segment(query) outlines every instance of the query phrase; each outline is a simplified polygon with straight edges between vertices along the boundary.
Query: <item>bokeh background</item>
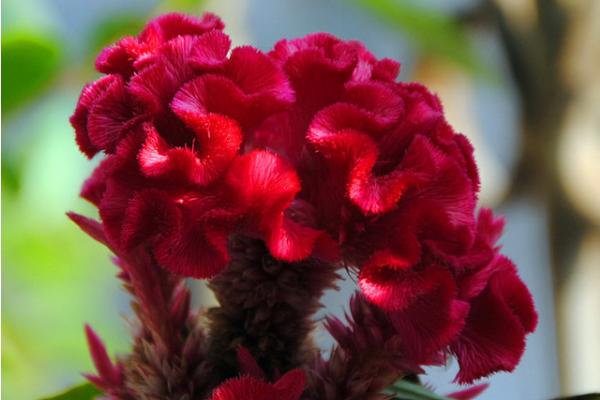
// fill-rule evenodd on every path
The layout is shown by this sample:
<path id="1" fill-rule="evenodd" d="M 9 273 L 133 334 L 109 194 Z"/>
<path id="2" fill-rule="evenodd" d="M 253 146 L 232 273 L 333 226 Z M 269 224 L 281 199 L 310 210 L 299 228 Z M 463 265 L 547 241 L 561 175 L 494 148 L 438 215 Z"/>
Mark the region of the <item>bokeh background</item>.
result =
<path id="1" fill-rule="evenodd" d="M 250 43 L 266 51 L 281 37 L 293 37 L 316 31 L 329 31 L 341 37 L 362 40 L 378 57 L 392 57 L 403 62 L 401 80 L 421 80 L 441 96 L 450 122 L 473 141 L 482 177 L 481 203 L 506 214 L 507 226 L 503 240 L 504 252 L 514 259 L 535 298 L 540 316 L 539 328 L 529 339 L 526 353 L 515 374 L 496 374 L 481 399 L 547 399 L 561 395 L 600 391 L 600 23 L 600 0 L 217 0 L 3 0 L 2 5 L 2 396 L 6 399 L 35 399 L 83 380 L 79 372 L 91 370 L 82 330 L 84 322 L 90 322 L 107 342 L 111 353 L 126 352 L 129 344 L 127 331 L 128 299 L 119 287 L 107 251 L 77 230 L 63 214 L 69 209 L 93 215 L 93 210 L 77 197 L 80 184 L 95 164 L 78 153 L 68 121 L 83 83 L 97 78 L 92 62 L 99 49 L 119 36 L 136 33 L 148 18 L 164 11 L 216 12 L 223 18 L 235 44 Z M 432 369 L 424 381 L 443 392 L 450 390 L 456 366 L 452 364 Z M 341 313 L 347 284 L 341 294 L 328 293 L 326 300 L 330 312 Z M 211 300 L 198 288 L 196 302 L 205 304 Z M 329 338 L 319 332 L 319 338 L 325 347 Z"/>

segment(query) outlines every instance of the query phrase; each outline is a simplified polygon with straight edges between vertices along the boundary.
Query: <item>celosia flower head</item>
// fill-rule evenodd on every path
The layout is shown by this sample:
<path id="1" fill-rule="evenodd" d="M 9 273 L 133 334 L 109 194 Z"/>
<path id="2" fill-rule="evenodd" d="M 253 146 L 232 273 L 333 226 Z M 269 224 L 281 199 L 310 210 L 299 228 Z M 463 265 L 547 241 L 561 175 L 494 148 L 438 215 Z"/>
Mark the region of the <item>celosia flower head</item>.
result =
<path id="1" fill-rule="evenodd" d="M 314 258 L 336 265 L 346 265 L 356 272 L 361 293 L 356 299 L 349 320 L 368 319 L 372 335 L 362 335 L 360 327 L 330 320 L 327 326 L 336 338 L 345 342 L 348 353 L 360 349 L 367 336 L 371 345 L 394 349 L 393 366 L 406 369 L 442 362 L 449 352 L 456 356 L 461 368 L 456 380 L 467 383 L 496 371 L 514 369 L 524 351 L 526 335 L 535 329 L 537 318 L 530 293 L 496 243 L 504 223 L 485 208 L 476 213 L 479 178 L 470 142 L 447 123 L 441 101 L 423 85 L 397 81 L 401 65 L 389 59 L 377 59 L 360 42 L 343 40 L 324 33 L 278 42 L 268 54 L 248 46 L 232 48 L 221 21 L 210 13 L 199 19 L 171 13 L 151 21 L 138 36 L 124 38 L 101 52 L 95 67 L 105 75 L 84 88 L 71 120 L 80 150 L 90 158 L 101 152 L 105 156 L 84 186 L 81 194 L 99 208 L 101 225 L 78 216 L 73 217 L 85 230 L 130 263 L 143 255 L 174 275 L 210 279 L 224 270 L 230 261 L 230 240 L 242 236 L 261 240 L 276 261 L 296 262 Z M 213 400 L 236 398 L 299 398 L 305 385 L 299 374 L 290 372 L 272 384 L 257 376 L 243 376 L 226 381 L 213 394 Z"/>
<path id="2" fill-rule="evenodd" d="M 274 152 L 264 149 L 246 149 L 251 134 L 266 117 L 282 111 L 294 102 L 294 94 L 285 75 L 268 56 L 249 46 L 239 47 L 229 51 L 230 39 L 220 30 L 223 26 L 218 17 L 208 14 L 199 20 L 172 13 L 153 20 L 137 38 L 125 38 L 102 52 L 96 67 L 107 75 L 85 87 L 71 121 L 76 130 L 77 141 L 82 151 L 90 157 L 102 150 L 107 156 L 84 186 L 83 196 L 98 206 L 105 231 L 113 247 L 129 252 L 138 246 L 150 246 L 161 265 L 177 274 L 202 278 L 211 277 L 224 268 L 229 258 L 226 247 L 229 236 L 238 231 L 264 238 L 274 256 L 291 261 L 309 257 L 316 243 L 324 238 L 319 232 L 288 217 L 286 213 L 300 188 L 299 178 L 290 163 Z"/>

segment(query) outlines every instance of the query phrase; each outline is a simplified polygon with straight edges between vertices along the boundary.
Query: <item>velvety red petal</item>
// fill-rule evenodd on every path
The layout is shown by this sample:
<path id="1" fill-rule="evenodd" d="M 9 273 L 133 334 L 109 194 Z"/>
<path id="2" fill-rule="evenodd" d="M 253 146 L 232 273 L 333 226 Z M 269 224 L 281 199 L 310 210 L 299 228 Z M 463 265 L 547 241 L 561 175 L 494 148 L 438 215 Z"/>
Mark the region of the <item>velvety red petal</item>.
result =
<path id="1" fill-rule="evenodd" d="M 154 252 L 156 259 L 161 266 L 175 274 L 198 278 L 208 278 L 213 276 L 224 268 L 228 260 L 227 241 L 233 227 L 237 215 L 227 209 L 226 199 L 219 197 L 217 192 L 204 193 L 197 191 L 190 191 L 181 186 L 164 184 L 164 190 L 157 190 L 158 182 L 152 182 L 134 173 L 137 161 L 133 158 L 134 167 L 126 164 L 108 183 L 105 194 L 99 208 L 105 230 L 110 240 L 116 247 L 125 251 L 142 244 L 148 245 Z M 124 153 L 135 149 L 134 145 L 129 149 L 122 149 Z M 154 183 L 153 187 L 147 184 Z"/>
<path id="2" fill-rule="evenodd" d="M 296 261 L 304 258 L 311 254 L 312 248 L 321 233 L 311 228 L 297 223 L 285 216 L 285 212 L 300 189 L 300 185 L 297 175 L 291 165 L 275 154 L 267 151 L 256 150 L 236 159 L 228 172 L 227 183 L 235 195 L 241 209 L 245 210 L 247 229 L 263 236 L 271 252 L 275 257 L 288 261 Z"/>
<path id="3" fill-rule="evenodd" d="M 256 360 L 252 355 L 249 350 L 245 347 L 240 345 L 236 350 L 236 356 L 239 368 L 242 374 L 249 375 L 255 378 L 260 379 L 266 379 L 266 374 L 258 364 Z"/>
<path id="4" fill-rule="evenodd" d="M 459 289 L 459 294 L 460 298 L 469 300 L 479 295 L 487 286 L 491 276 L 495 273 L 498 268 L 498 264 L 502 262 L 502 256 L 496 255 L 487 263 L 477 268 L 470 268 L 457 274 L 457 282 Z"/>
<path id="5" fill-rule="evenodd" d="M 184 119 L 187 126 L 193 130 L 198 141 L 199 150 L 197 151 L 198 157 L 203 167 L 201 183 L 207 183 L 218 176 L 223 173 L 229 164 L 238 152 L 242 139 L 242 133 L 240 128 L 234 120 L 218 115 L 210 114 L 206 116 L 194 115 L 187 115 Z"/>
<path id="6" fill-rule="evenodd" d="M 106 76 L 84 87 L 80 95 L 74 114 L 70 117 L 70 121 L 76 132 L 76 141 L 80 149 L 88 158 L 92 158 L 100 149 L 91 142 L 88 131 L 88 118 L 90 109 L 99 98 L 103 96 L 107 89 L 117 79 L 113 76 Z"/>
<path id="7" fill-rule="evenodd" d="M 442 268 L 424 270 L 421 278 L 430 281 L 429 289 L 417 294 L 416 298 L 404 309 L 390 312 L 389 317 L 402 340 L 406 357 L 417 363 L 427 363 L 437 359 L 437 354 L 443 350 L 464 326 L 469 307 L 469 303 L 455 299 L 456 290 L 452 275 L 449 271 Z"/>
<path id="8" fill-rule="evenodd" d="M 502 264 L 506 262 L 503 256 L 498 255 L 499 246 L 496 246 L 496 242 L 502 232 L 504 225 L 504 219 L 495 217 L 490 209 L 483 208 L 479 212 L 477 223 L 477 229 L 475 241 L 473 245 L 469 250 L 468 254 L 455 261 L 456 265 L 466 266 L 457 270 L 457 279 L 459 283 L 460 294 L 461 298 L 469 299 L 478 295 L 486 286 L 490 277 L 498 268 L 498 264 Z"/>
<path id="9" fill-rule="evenodd" d="M 477 379 L 498 371 L 512 371 L 518 363 L 525 349 L 525 335 L 534 330 L 537 323 L 537 315 L 535 311 L 531 295 L 526 287 L 517 275 L 516 270 L 510 261 L 504 258 L 496 265 L 497 270 L 490 278 L 487 286 L 479 295 L 471 301 L 471 309 L 464 328 L 460 336 L 450 347 L 458 360 L 460 368 L 456 380 L 461 383 L 469 383 Z"/>
<path id="10" fill-rule="evenodd" d="M 195 45 L 190 57 L 190 61 L 193 66 L 197 68 L 210 70 L 222 66 L 225 62 L 231 43 L 230 37 L 218 30 L 211 30 L 198 37 Z"/>
<path id="11" fill-rule="evenodd" d="M 174 98 L 171 104 L 171 108 L 180 118 L 185 119 L 187 114 L 199 114 L 203 115 L 211 113 L 219 114 L 231 117 L 236 120 L 247 118 L 244 95 L 240 89 L 230 80 L 224 76 L 213 74 L 207 74 L 194 79 L 182 86 Z"/>
<path id="12" fill-rule="evenodd" d="M 159 52 L 153 55 L 144 69 L 132 77 L 128 85 L 128 91 L 134 98 L 144 105 L 147 111 L 154 114 L 160 114 L 168 111 L 170 102 L 175 94 L 183 84 L 194 77 L 194 69 L 191 63 L 191 56 L 194 52 L 199 39 L 192 36 L 178 36 L 162 47 Z"/>
<path id="13" fill-rule="evenodd" d="M 538 319 L 537 313 L 535 309 L 532 296 L 525 284 L 518 275 L 516 267 L 508 257 L 501 256 L 500 264 L 504 266 L 493 276 L 491 284 L 496 286 L 492 288 L 498 293 L 502 293 L 507 305 L 518 319 L 526 333 L 530 333 L 534 331 L 537 325 Z"/>
<path id="14" fill-rule="evenodd" d="M 387 58 L 383 58 L 375 63 L 373 68 L 372 75 L 373 79 L 392 82 L 397 78 L 400 72 L 400 63 L 394 60 Z"/>
<path id="15" fill-rule="evenodd" d="M 242 139 L 241 131 L 236 122 L 228 118 L 213 114 L 203 116 L 199 114 L 186 114 L 185 119 L 186 123 L 193 131 L 197 140 L 191 147 L 170 147 L 160 136 L 154 127 L 146 124 L 147 139 L 138 156 L 142 172 L 149 177 L 159 177 L 201 185 L 205 185 L 211 182 L 222 174 L 237 153 Z"/>
<path id="16" fill-rule="evenodd" d="M 234 49 L 229 60 L 225 65 L 222 75 L 208 75 L 202 76 L 186 84 L 179 92 L 173 101 L 172 108 L 180 116 L 188 112 L 205 113 L 211 112 L 228 116 L 236 120 L 245 128 L 253 128 L 268 116 L 283 109 L 293 101 L 293 93 L 285 76 L 273 63 L 268 57 L 251 47 L 242 47 Z"/>
<path id="17" fill-rule="evenodd" d="M 373 72 L 378 60 L 358 41 L 344 41 L 326 33 L 317 33 L 308 35 L 302 38 L 291 40 L 283 40 L 277 43 L 270 55 L 284 65 L 295 86 L 301 82 L 310 83 L 315 79 L 319 79 L 319 74 L 313 72 L 315 68 L 335 73 L 329 77 L 329 83 L 334 83 L 334 74 L 343 81 L 365 82 L 373 79 Z M 316 110 L 316 108 L 310 106 L 310 101 L 306 97 L 301 107 Z M 387 68 L 387 78 L 394 73 L 393 68 Z M 387 65 L 379 70 L 378 80 L 382 75 L 381 70 L 386 70 Z M 326 94 L 329 90 L 325 90 L 322 94 Z M 301 90 L 298 86 L 295 90 Z"/>
<path id="18" fill-rule="evenodd" d="M 169 197 L 166 193 L 153 189 L 148 189 L 136 193 L 127 203 L 127 207 L 121 230 L 121 243 L 124 249 L 131 250 L 132 248 L 145 242 L 149 243 L 156 235 L 169 235 L 172 227 L 180 224 L 181 214 L 174 203 L 173 199 Z"/>
<path id="19" fill-rule="evenodd" d="M 229 260 L 228 249 L 228 240 L 230 235 L 239 224 L 240 211 L 234 208 L 229 199 L 223 197 L 214 192 L 207 193 L 193 193 L 188 196 L 181 197 L 175 201 L 182 204 L 182 217 L 180 226 L 170 235 L 161 240 L 155 250 L 158 260 L 164 260 L 164 265 L 174 273 L 197 278 L 209 278 L 215 275 L 224 268 Z"/>
<path id="20" fill-rule="evenodd" d="M 343 103 L 339 103 L 323 109 L 314 118 L 307 132 L 307 139 L 312 143 L 327 152 L 327 157 L 336 157 L 338 152 L 342 157 L 344 156 L 343 147 L 336 144 L 334 140 L 338 133 L 346 131 L 364 132 L 364 136 L 369 137 L 368 133 L 378 130 L 376 123 L 367 112 L 351 104 Z"/>
<path id="21" fill-rule="evenodd" d="M 398 169 L 386 175 L 376 176 L 371 172 L 377 161 L 379 150 L 374 140 L 363 132 L 370 132 L 377 123 L 361 110 L 348 104 L 337 104 L 320 112 L 315 118 L 307 134 L 308 140 L 332 163 L 336 163 L 331 168 L 348 169 L 347 193 L 349 198 L 366 213 L 381 213 L 391 210 L 406 190 L 415 183 L 415 176 Z"/>
<path id="22" fill-rule="evenodd" d="M 114 44 L 103 49 L 96 59 L 95 66 L 99 72 L 107 74 L 120 74 L 125 80 L 132 76 L 135 71 L 134 66 L 134 61 L 145 49 L 138 41 L 136 38 L 130 37 L 125 37 Z"/>
<path id="23" fill-rule="evenodd" d="M 227 214 L 221 219 L 212 220 L 206 217 L 197 219 L 189 215 L 183 214 L 178 225 L 172 228 L 168 235 L 159 238 L 154 248 L 156 257 L 160 265 L 175 274 L 200 279 L 211 278 L 225 268 L 229 259 L 227 245 L 232 216 Z"/>
<path id="24" fill-rule="evenodd" d="M 441 250 L 449 262 L 455 266 L 458 273 L 458 278 L 470 283 L 472 279 L 478 280 L 481 279 L 478 275 L 487 273 L 485 266 L 490 264 L 497 254 L 501 246 L 496 246 L 496 241 L 501 233 L 503 228 L 504 223 L 502 218 L 494 218 L 490 211 L 483 208 L 479 214 L 474 240 L 466 253 L 455 252 L 456 256 L 452 255 L 452 251 Z M 439 252 L 440 249 L 439 244 L 433 246 L 435 251 Z M 465 295 L 467 296 L 472 290 L 466 289 Z M 468 283 L 465 287 L 468 287 L 472 284 Z"/>
<path id="25" fill-rule="evenodd" d="M 365 80 L 370 78 L 371 74 L 371 66 L 375 61 L 374 56 L 358 41 L 351 40 L 345 41 L 338 38 L 328 33 L 314 33 L 301 38 L 290 40 L 282 40 L 275 45 L 273 50 L 270 55 L 284 63 L 300 54 L 314 54 L 321 63 L 339 71 L 347 70 L 351 72 L 351 76 L 357 80 Z"/>
<path id="26" fill-rule="evenodd" d="M 391 89 L 382 84 L 374 82 L 364 83 L 358 83 L 348 84 L 344 98 L 348 102 L 353 104 L 365 111 L 369 111 L 369 116 L 376 121 L 378 125 L 387 128 L 398 122 L 404 113 L 404 103 L 401 97 Z"/>
<path id="27" fill-rule="evenodd" d="M 379 265 L 373 263 L 362 268 L 359 277 L 359 285 L 363 293 L 368 300 L 385 310 L 392 311 L 399 311 L 407 308 L 422 295 L 430 292 L 438 287 L 440 278 L 446 280 L 445 271 L 440 269 L 428 268 L 423 271 L 416 271 L 407 267 L 402 265 L 402 259 L 389 260 L 389 256 L 385 264 Z"/>
<path id="28" fill-rule="evenodd" d="M 174 98 L 171 106 L 174 112 L 184 120 L 189 113 L 204 114 L 212 113 L 219 114 L 229 117 L 238 122 L 243 128 L 248 129 L 253 127 L 280 107 L 273 108 L 268 99 L 253 98 L 243 93 L 241 89 L 232 81 L 224 76 L 211 74 L 202 76 L 184 85 Z"/>
<path id="29" fill-rule="evenodd" d="M 286 373 L 274 384 L 270 384 L 262 380 L 249 376 L 244 376 L 227 380 L 212 392 L 211 400 L 299 400 L 304 388 L 306 379 L 305 374 L 302 370 L 296 369 Z"/>
<path id="30" fill-rule="evenodd" d="M 257 211 L 261 223 L 269 223 L 270 217 L 282 215 L 285 209 L 292 201 L 300 189 L 300 183 L 293 167 L 274 153 L 268 151 L 256 150 L 236 159 L 228 172 L 227 181 L 230 187 L 234 188 L 236 194 L 241 205 L 248 209 Z"/>
<path id="31" fill-rule="evenodd" d="M 353 170 L 349 181 L 348 194 L 351 200 L 367 214 L 377 214 L 384 213 L 392 209 L 408 188 L 415 182 L 414 177 L 410 174 L 406 174 L 399 171 L 383 176 L 374 176 L 367 174 L 363 165 L 358 164 Z M 369 171 L 375 163 L 369 163 Z"/>
<path id="32" fill-rule="evenodd" d="M 118 75 L 110 75 L 111 79 L 104 92 L 96 100 L 90 108 L 87 123 L 87 128 L 90 140 L 94 146 L 107 152 L 113 152 L 115 148 L 116 144 L 123 135 L 127 123 L 132 117 L 131 107 L 132 107 L 125 88 L 125 84 L 122 77 Z"/>
<path id="33" fill-rule="evenodd" d="M 188 38 L 190 42 L 193 42 L 199 37 L 214 30 L 221 30 L 223 25 L 220 19 L 214 15 L 207 13 L 200 19 L 181 14 L 172 13 L 161 16 L 151 21 L 137 38 L 139 49 L 136 54 L 136 59 L 133 66 L 138 70 L 143 69 L 151 63 L 155 53 L 162 50 L 163 46 L 172 41 L 176 41 L 184 37 Z"/>
<path id="34" fill-rule="evenodd" d="M 429 183 L 420 185 L 423 186 L 418 195 L 419 198 L 430 199 L 439 203 L 442 209 L 446 211 L 452 225 L 465 225 L 474 226 L 474 213 L 476 201 L 476 196 L 472 189 L 471 182 L 462 168 L 452 159 L 446 156 L 432 145 L 430 141 L 422 135 L 418 135 L 413 140 L 402 163 L 403 168 L 419 173 L 427 172 Z"/>
<path id="35" fill-rule="evenodd" d="M 363 58 L 359 56 L 358 58 L 350 79 L 350 82 L 365 82 L 369 81 L 372 77 L 372 60 Z"/>
<path id="36" fill-rule="evenodd" d="M 279 393 L 270 384 L 253 377 L 246 376 L 238 378 L 233 378 L 226 381 L 214 390 L 210 400 L 279 400 Z"/>
<path id="37" fill-rule="evenodd" d="M 89 201 L 98 207 L 106 189 L 106 182 L 115 162 L 114 157 L 110 155 L 102 160 L 98 166 L 93 171 L 91 176 L 87 178 L 83 185 L 82 189 L 80 193 L 81 197 Z"/>
<path id="38" fill-rule="evenodd" d="M 111 74 L 120 74 L 126 79 L 132 76 L 136 69 L 139 70 L 148 65 L 148 60 L 165 43 L 179 36 L 199 36 L 217 30 L 223 29 L 223 24 L 219 18 L 212 14 L 204 14 L 201 19 L 180 14 L 173 13 L 163 15 L 149 22 L 145 28 L 138 37 L 125 37 L 113 45 L 106 48 L 101 52 L 96 61 L 96 67 L 99 72 Z M 222 47 L 223 41 L 215 34 L 202 43 L 212 49 Z M 198 63 L 202 63 L 209 60 L 216 53 L 205 52 L 206 49 L 203 45 L 199 52 Z"/>
<path id="39" fill-rule="evenodd" d="M 412 292 L 406 293 L 407 286 L 401 285 L 395 285 L 393 281 L 397 276 L 396 269 L 408 269 L 411 265 L 407 260 L 394 254 L 389 251 L 378 251 L 372 256 L 367 265 L 362 266 L 358 281 L 361 291 L 368 300 L 379 307 L 386 309 L 395 309 L 404 307 L 408 300 L 407 298 L 412 296 Z"/>
<path id="40" fill-rule="evenodd" d="M 339 245 L 330 235 L 325 232 L 321 232 L 314 242 L 313 252 L 313 256 L 321 260 L 331 263 L 335 263 L 339 261 L 341 257 L 341 249 Z"/>
<path id="41" fill-rule="evenodd" d="M 352 77 L 352 73 L 358 59 L 356 48 L 350 44 L 345 43 L 331 35 L 324 33 L 318 33 L 294 40 L 282 40 L 276 44 L 270 56 L 279 61 L 290 79 L 296 95 L 298 110 L 307 124 L 310 118 L 317 110 L 338 100 L 343 92 L 345 83 Z"/>
<path id="42" fill-rule="evenodd" d="M 434 95 L 423 85 L 416 83 L 398 83 L 397 85 L 406 105 L 406 115 L 403 121 L 403 130 L 416 133 L 426 133 L 432 130 L 438 124 L 443 121 L 443 112 L 441 104 L 438 98 Z"/>
<path id="43" fill-rule="evenodd" d="M 479 191 L 480 179 L 478 169 L 475 161 L 474 154 L 474 149 L 472 145 L 468 139 L 464 135 L 460 134 L 456 134 L 453 138 L 460 149 L 462 153 L 464 161 L 468 176 L 470 177 L 475 191 Z"/>
<path id="44" fill-rule="evenodd" d="M 260 94 L 271 97 L 276 100 L 284 104 L 290 104 L 294 99 L 294 94 L 286 77 L 278 67 L 268 57 L 258 50 L 249 46 L 242 46 L 234 49 L 231 54 L 230 59 L 226 66 L 224 73 L 246 94 L 250 95 L 255 94 Z"/>
<path id="45" fill-rule="evenodd" d="M 376 138 L 378 134 L 383 128 L 375 119 L 371 113 L 354 105 L 346 103 L 339 103 L 323 109 L 317 114 L 310 125 L 307 134 L 307 138 L 312 144 L 326 146 L 329 140 L 334 138 L 338 132 L 351 130 L 362 132 L 367 136 Z M 327 151 L 333 155 L 336 152 L 342 152 L 342 149 L 338 149 L 337 146 L 333 146 Z"/>
<path id="46" fill-rule="evenodd" d="M 493 211 L 488 208 L 481 208 L 478 214 L 478 218 L 477 233 L 479 238 L 484 242 L 492 246 L 495 244 L 500 237 L 504 228 L 505 222 L 503 217 L 494 216 Z"/>
<path id="47" fill-rule="evenodd" d="M 306 383 L 306 375 L 304 371 L 300 369 L 295 369 L 290 371 L 289 371 L 276 381 L 273 387 L 279 392 L 279 399 L 284 400 L 298 400 L 304 391 Z"/>
<path id="48" fill-rule="evenodd" d="M 306 143 L 305 137 L 306 131 L 302 126 L 302 123 L 298 122 L 296 114 L 289 112 L 281 112 L 267 118 L 253 131 L 252 142 L 256 148 L 268 148 L 277 149 L 277 152 L 283 156 L 295 165 L 298 165 L 303 154 L 303 150 Z"/>
<path id="49" fill-rule="evenodd" d="M 133 195 L 134 192 L 143 188 L 137 166 L 136 156 L 142 143 L 143 137 L 143 131 L 140 129 L 127 136 L 119 143 L 116 153 L 110 156 L 112 165 L 110 171 L 103 171 L 109 173 L 108 179 L 103 181 L 102 190 L 102 196 L 98 206 L 99 212 L 107 238 L 116 248 L 120 247 L 122 224 L 125 217 L 125 212 L 129 200 Z M 102 170 L 98 170 L 99 175 Z"/>
<path id="50" fill-rule="evenodd" d="M 107 182 L 105 193 L 99 205 L 99 212 L 104 228 L 107 237 L 109 241 L 118 250 L 121 246 L 122 224 L 125 217 L 125 211 L 131 194 L 131 190 L 126 181 L 122 182 L 115 180 L 111 180 Z"/>
<path id="51" fill-rule="evenodd" d="M 340 39 L 328 33 L 313 33 L 300 38 L 290 40 L 284 39 L 275 44 L 270 56 L 282 62 L 286 61 L 296 54 L 308 50 L 318 52 L 319 58 L 340 70 L 346 69 L 352 66 L 356 60 L 356 53 L 349 51 L 348 46 Z"/>
<path id="52" fill-rule="evenodd" d="M 317 240 L 322 235 L 319 231 L 302 225 L 283 217 L 278 221 L 273 223 L 267 228 L 266 241 L 267 246 L 273 256 L 279 259 L 290 262 L 302 260 L 310 256 Z"/>
<path id="53" fill-rule="evenodd" d="M 149 22 L 146 27 L 139 35 L 139 40 L 154 45 L 158 45 L 177 37 L 185 35 L 200 35 L 213 29 L 222 30 L 224 25 L 220 18 L 211 13 L 206 13 L 200 18 L 178 13 L 168 13 L 160 16 Z"/>
<path id="54" fill-rule="evenodd" d="M 145 106 L 148 111 L 154 114 L 164 112 L 171 96 L 177 91 L 178 85 L 177 77 L 164 72 L 165 68 L 162 64 L 155 64 L 145 68 L 139 73 L 134 76 L 131 80 L 128 87 L 131 94 L 141 103 Z"/>
<path id="55" fill-rule="evenodd" d="M 456 224 L 442 203 L 434 199 L 430 201 L 423 199 L 419 208 L 420 213 L 417 225 L 420 232 L 421 243 L 434 256 L 442 260 L 448 265 L 454 267 L 456 271 L 469 267 L 475 266 L 488 261 L 493 254 L 486 252 L 479 253 L 472 251 L 474 232 L 474 227 L 472 222 L 467 220 L 466 224 Z M 414 199 L 415 203 L 420 200 Z"/>
<path id="56" fill-rule="evenodd" d="M 339 99 L 344 89 L 344 85 L 349 79 L 351 71 L 344 69 L 340 71 L 338 67 L 322 60 L 320 52 L 312 51 L 306 51 L 296 55 L 287 62 L 285 70 L 290 78 L 298 101 L 297 105 L 307 121 L 318 110 L 323 107 L 331 104 Z"/>

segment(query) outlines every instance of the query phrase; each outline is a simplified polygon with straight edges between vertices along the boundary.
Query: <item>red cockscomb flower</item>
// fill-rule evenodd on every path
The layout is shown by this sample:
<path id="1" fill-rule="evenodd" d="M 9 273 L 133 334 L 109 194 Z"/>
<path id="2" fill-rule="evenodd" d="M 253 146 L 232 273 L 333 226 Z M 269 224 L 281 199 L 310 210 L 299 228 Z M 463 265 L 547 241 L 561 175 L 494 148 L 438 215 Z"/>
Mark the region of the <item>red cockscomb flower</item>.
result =
<path id="1" fill-rule="evenodd" d="M 250 46 L 235 48 L 228 57 L 229 38 L 221 32 L 222 22 L 210 14 L 199 20 L 171 13 L 152 21 L 138 38 L 125 38 L 102 53 L 97 64 L 99 70 L 111 74 L 85 87 L 72 120 L 81 150 L 90 157 L 100 150 L 108 155 L 84 187 L 83 195 L 98 206 L 105 231 L 114 248 L 127 252 L 140 245 L 150 245 L 160 265 L 178 274 L 203 278 L 211 277 L 223 268 L 228 260 L 227 239 L 232 233 L 243 232 L 264 238 L 275 256 L 284 260 L 293 261 L 309 256 L 321 233 L 286 216 L 286 209 L 300 190 L 299 181 L 293 168 L 275 153 L 259 150 L 244 151 L 252 131 L 264 118 L 281 110 L 293 102 L 294 94 L 284 74 L 270 58 Z"/>
<path id="2" fill-rule="evenodd" d="M 317 34 L 291 41 L 280 41 L 270 54 L 287 74 L 296 93 L 296 100 L 288 110 L 268 118 L 256 131 L 254 143 L 274 149 L 292 161 L 297 169 L 303 186 L 299 197 L 310 204 L 321 229 L 325 229 L 339 244 L 346 258 L 362 264 L 389 238 L 390 229 L 397 229 L 398 214 L 411 217 L 412 209 L 425 203 L 432 209 L 442 210 L 448 225 L 459 225 L 468 230 L 474 230 L 474 208 L 479 182 L 470 144 L 463 136 L 455 133 L 445 121 L 440 101 L 421 85 L 395 82 L 400 66 L 391 60 L 378 60 L 358 42 L 346 42 L 326 34 Z M 395 220 L 384 230 L 385 220 Z"/>
<path id="3" fill-rule="evenodd" d="M 278 42 L 269 54 L 248 46 L 231 49 L 220 19 L 210 13 L 199 19 L 171 13 L 151 21 L 138 36 L 125 38 L 101 52 L 95 67 L 106 75 L 84 87 L 71 120 L 80 149 L 89 159 L 102 152 L 104 157 L 80 193 L 98 208 L 101 222 L 70 213 L 73 220 L 117 255 L 122 271 L 120 277 L 135 298 L 135 311 L 142 324 L 132 356 L 112 365 L 95 333 L 86 331 L 99 375 L 88 378 L 107 393 L 125 399 L 140 397 L 236 399 L 299 399 L 380 398 L 383 389 L 404 373 L 420 373 L 422 365 L 441 363 L 452 353 L 461 365 L 456 380 L 464 384 L 497 371 L 512 371 L 524 352 L 525 336 L 536 328 L 537 317 L 531 296 L 509 259 L 500 254 L 496 243 L 504 224 L 485 208 L 475 216 L 479 179 L 470 142 L 447 123 L 440 100 L 423 85 L 396 81 L 401 65 L 389 59 L 378 60 L 357 41 L 344 41 L 324 33 Z M 347 266 L 358 275 L 359 293 L 352 298 L 347 324 L 330 317 L 325 325 L 338 343 L 327 360 L 316 352 L 305 336 L 312 326 L 311 315 L 324 288 L 332 287 L 339 266 Z M 190 296 L 181 277 L 212 278 L 231 265 L 211 283 L 222 306 L 209 312 L 210 331 L 206 336 L 189 308 Z M 237 366 L 231 354 L 242 344 L 251 348 L 238 353 Z M 310 369 L 308 385 L 303 369 Z M 250 349 L 262 365 L 250 356 Z"/>
<path id="4" fill-rule="evenodd" d="M 494 243 L 499 230 L 488 211 L 483 211 L 478 223 L 474 216 L 479 180 L 470 144 L 465 137 L 454 132 L 445 120 L 441 102 L 422 85 L 395 82 L 399 66 L 387 60 L 378 61 L 357 42 L 346 42 L 324 34 L 278 43 L 269 55 L 277 60 L 288 75 L 296 94 L 296 101 L 288 111 L 267 119 L 256 135 L 257 142 L 270 146 L 293 161 L 304 184 L 299 197 L 309 203 L 321 228 L 335 238 L 346 260 L 356 265 L 360 271 L 359 284 L 366 298 L 389 312 L 392 321 L 405 344 L 405 356 L 419 363 L 439 362 L 441 353 L 457 340 L 472 318 L 471 299 L 460 295 L 468 278 L 490 268 L 496 257 Z M 515 364 L 501 360 L 491 361 L 476 373 L 458 375 L 463 382 Z M 518 301 L 526 314 L 533 309 L 530 294 L 525 290 Z M 522 341 L 533 325 L 529 323 L 527 330 L 516 326 Z M 514 348 L 517 361 L 523 351 Z"/>

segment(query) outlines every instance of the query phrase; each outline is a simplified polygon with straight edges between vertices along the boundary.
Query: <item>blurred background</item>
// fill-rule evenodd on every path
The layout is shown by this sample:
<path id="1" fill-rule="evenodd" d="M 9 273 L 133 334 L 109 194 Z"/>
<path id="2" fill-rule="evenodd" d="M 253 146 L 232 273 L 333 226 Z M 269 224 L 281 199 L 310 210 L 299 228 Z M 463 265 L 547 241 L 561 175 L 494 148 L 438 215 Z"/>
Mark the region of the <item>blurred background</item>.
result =
<path id="1" fill-rule="evenodd" d="M 129 313 L 127 296 L 120 290 L 107 251 L 77 230 L 63 214 L 69 209 L 94 216 L 94 210 L 77 197 L 80 185 L 98 160 L 89 162 L 78 151 L 68 121 L 83 83 L 97 78 L 92 62 L 100 49 L 122 35 L 137 33 L 148 18 L 164 11 L 216 12 L 223 18 L 235 45 L 250 43 L 266 51 L 281 37 L 294 37 L 317 31 L 328 31 L 343 38 L 362 40 L 377 57 L 389 57 L 402 61 L 401 81 L 422 81 L 441 96 L 450 123 L 473 141 L 482 178 L 481 202 L 505 214 L 508 224 L 502 241 L 505 253 L 515 260 L 536 301 L 541 320 L 536 332 L 529 337 L 525 356 L 514 374 L 496 374 L 481 399 L 548 399 L 561 395 L 600 391 L 600 23 L 600 1 L 588 0 L 217 0 L 3 0 L 2 9 L 2 394 L 5 399 L 35 399 L 81 381 L 81 372 L 92 370 L 83 335 L 83 323 L 90 322 L 107 342 L 111 354 L 127 351 L 129 344 L 126 319 Z M 443 394 L 451 389 L 456 366 L 433 368 L 424 380 Z M 326 300 L 330 312 L 341 313 L 347 285 L 341 295 L 329 293 Z M 317 336 L 326 347 L 328 339 L 320 332 Z"/>

